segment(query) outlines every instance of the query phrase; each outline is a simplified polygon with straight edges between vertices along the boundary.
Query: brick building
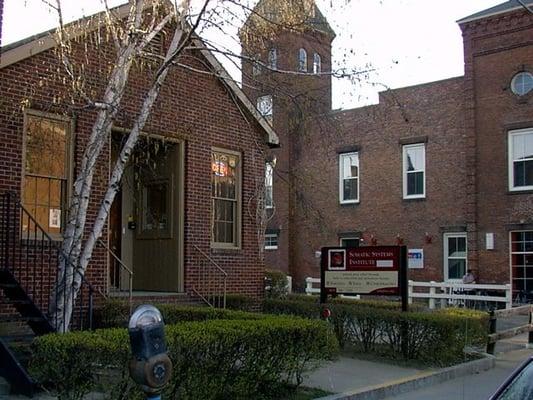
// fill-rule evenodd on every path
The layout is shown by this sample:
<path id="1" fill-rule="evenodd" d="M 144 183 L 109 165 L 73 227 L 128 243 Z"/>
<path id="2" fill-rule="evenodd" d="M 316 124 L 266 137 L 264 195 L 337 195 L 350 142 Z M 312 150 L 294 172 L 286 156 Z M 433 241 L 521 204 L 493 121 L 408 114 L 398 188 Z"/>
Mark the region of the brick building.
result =
<path id="1" fill-rule="evenodd" d="M 206 293 L 205 279 L 215 280 L 217 286 L 227 273 L 227 292 L 260 297 L 263 291 L 263 256 L 258 244 L 262 239 L 255 209 L 263 183 L 265 150 L 279 143 L 276 134 L 212 55 L 204 49 L 183 55 L 184 68 L 172 68 L 143 132 L 140 146 L 142 150 L 133 156 L 134 161 L 127 169 L 103 236 L 103 245 L 97 246 L 87 273 L 87 279 L 100 293 L 120 295 L 131 288 L 127 271 L 105 247 L 109 247 L 133 273 L 133 289 L 139 297 L 173 299 Z M 3 47 L 0 68 L 0 193 L 12 192 L 48 236 L 55 240 L 61 239 L 69 192 L 96 115 L 93 108 L 70 106 L 68 77 L 54 48 L 55 44 L 49 32 Z M 132 67 L 121 108 L 114 124 L 112 137 L 96 168 L 87 226 L 91 227 L 108 181 L 111 165 L 135 118 L 152 78 L 148 65 Z M 105 71 L 114 56 L 113 44 L 99 37 L 100 15 L 81 22 L 95 30 L 84 38 L 73 42 L 73 59 L 85 68 L 87 92 L 102 93 L 107 83 Z M 35 226 L 29 218 L 18 223 L 16 216 L 15 231 L 30 237 Z M 2 232 L 2 262 L 6 262 L 9 251 L 4 245 L 11 236 Z M 129 4 L 114 10 L 120 15 L 127 16 Z M 162 43 L 156 40 L 150 51 L 157 52 Z M 168 34 L 158 38 L 163 44 L 173 36 Z"/>
<path id="2" fill-rule="evenodd" d="M 315 4 L 307 10 L 305 30 L 281 32 L 271 40 L 269 53 L 255 54 L 253 46 L 244 46 L 244 53 L 263 61 L 258 67 L 245 66 L 243 79 L 251 100 L 272 96 L 272 123 L 280 136 L 281 148 L 274 151 L 273 209 L 267 233 L 266 265 L 289 272 L 296 287 L 302 288 L 306 276 L 318 277 L 319 270 L 315 252 L 323 246 L 347 245 L 359 240 L 362 245 L 385 244 L 404 244 L 424 256 L 423 268 L 409 269 L 409 279 L 438 281 L 461 279 L 467 268 L 472 270 L 480 283 L 512 283 L 515 292 L 533 293 L 533 66 L 533 16 L 517 0 L 512 0 L 458 21 L 464 37 L 465 76 L 380 93 L 379 104 L 350 110 L 331 110 L 331 43 L 335 35 Z M 299 70 L 302 74 L 286 79 L 275 70 Z M 265 0 L 259 4 L 275 16 L 275 4 Z M 277 54 L 277 65 L 271 63 L 271 54 Z"/>

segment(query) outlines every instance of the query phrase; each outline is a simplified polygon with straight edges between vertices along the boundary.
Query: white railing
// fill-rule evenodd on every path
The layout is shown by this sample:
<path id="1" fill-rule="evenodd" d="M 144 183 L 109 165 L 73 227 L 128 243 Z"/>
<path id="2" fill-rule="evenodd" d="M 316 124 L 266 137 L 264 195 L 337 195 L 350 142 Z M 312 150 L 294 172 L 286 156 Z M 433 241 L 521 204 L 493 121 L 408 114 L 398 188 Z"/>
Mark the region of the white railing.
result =
<path id="1" fill-rule="evenodd" d="M 320 278 L 316 278 L 308 277 L 306 279 L 306 286 L 305 291 L 307 295 L 321 294 L 320 293 L 320 282 L 321 282 Z M 317 287 L 313 286 L 316 284 Z"/>
<path id="2" fill-rule="evenodd" d="M 437 300 L 440 300 L 440 306 L 443 308 L 450 305 L 464 304 L 468 305 L 468 303 L 475 304 L 478 302 L 486 302 L 505 303 L 505 308 L 512 308 L 512 289 L 510 284 L 501 285 L 491 284 L 464 284 L 460 282 L 416 282 L 410 280 L 408 288 L 409 298 L 409 303 L 413 303 L 413 299 L 428 299 L 430 309 L 436 308 Z M 487 295 L 487 291 L 496 292 L 502 292 L 502 296 Z M 421 288 L 423 291 L 416 290 Z"/>

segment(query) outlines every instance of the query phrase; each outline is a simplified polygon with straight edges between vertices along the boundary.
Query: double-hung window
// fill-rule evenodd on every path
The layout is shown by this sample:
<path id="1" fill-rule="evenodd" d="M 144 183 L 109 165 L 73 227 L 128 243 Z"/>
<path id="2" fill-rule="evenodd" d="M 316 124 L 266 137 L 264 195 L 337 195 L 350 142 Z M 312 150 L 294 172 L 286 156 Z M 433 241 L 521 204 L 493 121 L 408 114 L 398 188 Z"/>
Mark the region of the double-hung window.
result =
<path id="1" fill-rule="evenodd" d="M 273 192 L 273 167 L 271 163 L 266 163 L 265 168 L 265 208 L 270 209 L 274 207 Z"/>
<path id="2" fill-rule="evenodd" d="M 257 98 L 257 109 L 262 116 L 272 125 L 273 119 L 273 100 L 271 95 L 266 95 Z"/>
<path id="3" fill-rule="evenodd" d="M 533 295 L 533 231 L 516 231 L 511 233 L 511 263 L 513 296 L 522 294 L 529 298 Z"/>
<path id="4" fill-rule="evenodd" d="M 232 151 L 219 149 L 213 149 L 212 154 L 211 179 L 212 185 L 212 247 L 227 248 L 238 248 L 240 244 L 241 192 L 241 158 L 240 154 Z"/>
<path id="5" fill-rule="evenodd" d="M 360 177 L 359 164 L 359 157 L 357 152 L 351 153 L 343 153 L 339 155 L 339 198 L 341 204 L 355 203 L 359 202 L 359 181 Z"/>
<path id="6" fill-rule="evenodd" d="M 509 149 L 509 191 L 532 190 L 533 188 L 533 128 L 532 128 L 510 131 L 508 143 Z"/>
<path id="7" fill-rule="evenodd" d="M 265 244 L 264 246 L 265 250 L 277 250 L 278 248 L 278 233 L 274 231 L 268 230 L 265 234 Z"/>
<path id="8" fill-rule="evenodd" d="M 461 280 L 467 271 L 467 235 L 464 231 L 459 233 L 448 233 L 444 234 L 444 272 L 445 280 Z"/>
<path id="9" fill-rule="evenodd" d="M 71 167 L 71 122 L 69 118 L 37 112 L 27 112 L 25 116 L 24 155 L 24 171 L 22 200 L 24 206 L 44 231 L 53 236 L 59 237 L 62 231 L 67 199 L 68 184 Z M 33 221 L 24 220 L 22 230 L 34 232 Z"/>
<path id="10" fill-rule="evenodd" d="M 426 175 L 425 168 L 425 143 L 418 143 L 420 144 L 403 145 L 403 196 L 405 199 L 418 198 L 424 198 L 426 194 L 425 185 Z"/>

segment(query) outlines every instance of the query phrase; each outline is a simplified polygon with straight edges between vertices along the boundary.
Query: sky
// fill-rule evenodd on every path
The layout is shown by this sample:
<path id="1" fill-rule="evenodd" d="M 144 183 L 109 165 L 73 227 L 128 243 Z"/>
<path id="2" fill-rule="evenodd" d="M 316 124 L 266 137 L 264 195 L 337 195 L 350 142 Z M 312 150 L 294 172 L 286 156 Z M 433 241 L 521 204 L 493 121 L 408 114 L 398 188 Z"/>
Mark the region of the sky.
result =
<path id="1" fill-rule="evenodd" d="M 368 76 L 364 76 L 359 80 L 335 79 L 333 83 L 333 108 L 351 108 L 377 103 L 377 93 L 388 88 L 397 88 L 459 76 L 464 73 L 462 36 L 456 21 L 466 16 L 504 2 L 503 0 L 315 0 L 337 35 L 332 47 L 334 67 L 346 67 L 372 71 Z M 56 25 L 57 16 L 45 7 L 42 0 L 4 0 L 4 11 L 2 41 L 4 45 L 52 28 Z M 101 7 L 101 0 L 62 0 L 66 20 L 70 20 L 99 11 Z M 223 40 L 222 44 L 237 52 L 241 51 L 234 42 L 216 35 L 217 40 Z M 224 63 L 235 79 L 240 80 L 240 71 L 229 63 Z M 109 0 L 110 5 L 118 5 L 125 0 Z M 242 0 L 249 3 L 254 0 Z"/>

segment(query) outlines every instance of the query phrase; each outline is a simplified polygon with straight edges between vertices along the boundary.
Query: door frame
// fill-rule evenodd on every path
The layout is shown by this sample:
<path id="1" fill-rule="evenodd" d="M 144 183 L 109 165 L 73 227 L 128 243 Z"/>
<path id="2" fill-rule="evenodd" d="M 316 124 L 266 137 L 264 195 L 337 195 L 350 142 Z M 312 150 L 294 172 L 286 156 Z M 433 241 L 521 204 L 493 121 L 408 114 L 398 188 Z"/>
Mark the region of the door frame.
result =
<path id="1" fill-rule="evenodd" d="M 185 289 L 184 236 L 185 232 L 184 228 L 185 200 L 185 140 L 173 137 L 172 132 L 167 135 L 155 134 L 143 131 L 140 136 L 144 137 L 151 138 L 172 143 L 177 146 L 176 153 L 178 158 L 177 163 L 178 170 L 177 175 L 177 196 L 178 208 L 174 214 L 177 219 L 174 232 L 178 237 L 178 250 L 177 254 L 178 276 L 178 293 L 184 293 Z M 107 256 L 106 258 L 106 293 L 110 293 L 109 269 L 111 267 Z M 123 134 L 129 134 L 130 129 L 118 127 L 113 127 L 112 132 Z M 107 239 L 106 241 L 109 248 L 111 237 L 111 233 L 109 228 L 110 218 L 108 214 L 107 223 Z M 113 166 L 111 156 L 108 156 L 108 176 L 111 176 Z M 120 286 L 129 291 L 129 283 Z M 112 143 L 112 134 L 107 141 L 110 147 Z M 124 220 L 122 224 L 124 227 Z"/>

